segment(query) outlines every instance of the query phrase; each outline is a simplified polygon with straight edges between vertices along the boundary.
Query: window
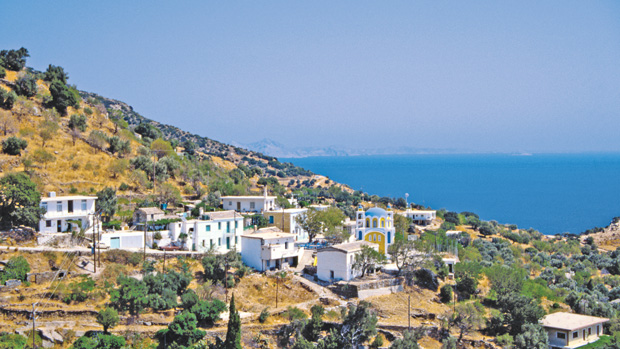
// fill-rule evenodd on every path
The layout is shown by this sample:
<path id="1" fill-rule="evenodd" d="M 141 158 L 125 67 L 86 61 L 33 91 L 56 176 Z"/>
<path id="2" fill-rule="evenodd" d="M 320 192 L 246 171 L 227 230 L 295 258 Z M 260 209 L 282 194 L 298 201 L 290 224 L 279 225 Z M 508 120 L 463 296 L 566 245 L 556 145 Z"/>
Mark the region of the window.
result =
<path id="1" fill-rule="evenodd" d="M 330 278 L 333 279 L 335 278 L 335 274 L 333 270 L 330 270 Z"/>
<path id="2" fill-rule="evenodd" d="M 391 242 L 391 232 L 388 232 L 387 237 L 387 243 L 390 244 Z"/>
<path id="3" fill-rule="evenodd" d="M 86 200 L 82 200 L 81 203 L 81 209 L 82 211 L 86 211 L 87 209 L 87 202 Z"/>
<path id="4" fill-rule="evenodd" d="M 274 222 L 274 217 L 275 216 L 271 215 L 269 217 L 269 224 L 273 224 Z"/>
<path id="5" fill-rule="evenodd" d="M 255 209 L 255 202 L 250 202 L 250 209 L 253 210 Z"/>
<path id="6" fill-rule="evenodd" d="M 235 244 L 239 243 L 238 242 L 238 238 L 239 237 L 235 236 Z"/>
<path id="7" fill-rule="evenodd" d="M 51 227 L 52 225 L 52 221 L 50 220 L 46 220 L 46 227 Z"/>
<path id="8" fill-rule="evenodd" d="M 285 242 L 285 249 L 288 249 L 289 247 L 289 243 L 287 242 Z"/>
<path id="9" fill-rule="evenodd" d="M 557 338 L 562 339 L 566 339 L 566 334 L 562 332 L 557 332 L 556 335 Z"/>
<path id="10" fill-rule="evenodd" d="M 358 215 L 358 219 L 362 219 L 362 215 L 360 212 Z"/>
<path id="11" fill-rule="evenodd" d="M 573 331 L 573 335 L 572 338 L 574 339 L 579 337 L 578 331 L 574 332 Z"/>
<path id="12" fill-rule="evenodd" d="M 229 206 L 232 206 L 232 201 L 229 201 Z"/>
<path id="13" fill-rule="evenodd" d="M 206 231 L 209 232 L 211 231 L 211 226 L 210 225 L 206 225 Z"/>
<path id="14" fill-rule="evenodd" d="M 590 328 L 592 327 L 588 328 L 588 335 L 591 335 L 592 333 L 592 328 Z"/>
<path id="15" fill-rule="evenodd" d="M 47 213 L 48 207 L 47 202 L 42 202 L 41 205 L 41 206 Z"/>
<path id="16" fill-rule="evenodd" d="M 58 201 L 60 202 L 57 202 L 57 210 L 58 212 L 62 212 L 63 211 L 62 206 L 62 202 Z"/>
<path id="17" fill-rule="evenodd" d="M 362 240 L 362 233 L 363 235 L 362 231 L 359 231 L 358 234 L 358 240 Z"/>
<path id="18" fill-rule="evenodd" d="M 230 231 L 230 222 L 226 222 L 226 232 L 229 233 Z"/>
<path id="19" fill-rule="evenodd" d="M 221 222 L 218 222 L 218 230 L 221 230 Z"/>
<path id="20" fill-rule="evenodd" d="M 238 221 L 235 221 L 235 227 L 234 225 L 235 229 L 238 228 Z"/>
<path id="21" fill-rule="evenodd" d="M 370 219 L 368 218 L 366 218 L 366 227 L 369 228 L 370 226 Z"/>
<path id="22" fill-rule="evenodd" d="M 214 245 L 213 239 L 210 239 L 210 247 L 213 247 Z"/>
<path id="23" fill-rule="evenodd" d="M 372 224 L 373 222 L 373 228 L 377 228 L 378 227 L 377 222 L 378 222 L 376 218 L 374 218 Z"/>
<path id="24" fill-rule="evenodd" d="M 205 240 L 202 240 L 202 247 L 205 247 Z"/>
<path id="25" fill-rule="evenodd" d="M 221 246 L 221 238 L 218 238 L 218 246 Z"/>
<path id="26" fill-rule="evenodd" d="M 377 235 L 378 241 L 381 242 L 381 235 Z"/>

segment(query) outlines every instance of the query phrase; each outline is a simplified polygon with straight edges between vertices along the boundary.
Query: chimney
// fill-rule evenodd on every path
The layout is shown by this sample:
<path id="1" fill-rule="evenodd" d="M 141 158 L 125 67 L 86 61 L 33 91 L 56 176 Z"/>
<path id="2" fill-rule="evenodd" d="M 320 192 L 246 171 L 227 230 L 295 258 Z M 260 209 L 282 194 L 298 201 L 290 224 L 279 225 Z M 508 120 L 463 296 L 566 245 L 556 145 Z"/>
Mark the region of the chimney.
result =
<path id="1" fill-rule="evenodd" d="M 52 192 L 54 191 L 48 193 L 48 194 L 50 198 L 55 197 L 56 197 L 56 192 Z"/>

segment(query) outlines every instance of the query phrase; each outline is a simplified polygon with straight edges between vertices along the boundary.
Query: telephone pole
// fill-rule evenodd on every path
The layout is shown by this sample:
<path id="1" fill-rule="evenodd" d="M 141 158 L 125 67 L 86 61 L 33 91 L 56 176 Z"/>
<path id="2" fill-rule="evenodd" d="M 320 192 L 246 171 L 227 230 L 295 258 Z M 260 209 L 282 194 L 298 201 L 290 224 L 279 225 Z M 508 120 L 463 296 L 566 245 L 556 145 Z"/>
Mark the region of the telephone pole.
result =
<path id="1" fill-rule="evenodd" d="M 32 304 L 33 309 L 32 310 L 32 319 L 33 323 L 32 334 L 32 348 L 36 348 L 35 337 L 36 326 L 35 325 L 36 318 L 35 317 L 36 313 L 35 312 L 35 307 L 37 303 L 36 302 Z"/>

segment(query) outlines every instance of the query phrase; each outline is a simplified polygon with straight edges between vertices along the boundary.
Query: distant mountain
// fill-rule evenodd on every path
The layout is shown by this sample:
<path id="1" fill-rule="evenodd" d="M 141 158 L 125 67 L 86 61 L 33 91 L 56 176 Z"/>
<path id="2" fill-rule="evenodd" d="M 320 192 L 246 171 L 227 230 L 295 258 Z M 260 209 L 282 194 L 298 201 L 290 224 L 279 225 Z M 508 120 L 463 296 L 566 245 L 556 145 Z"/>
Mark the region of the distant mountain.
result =
<path id="1" fill-rule="evenodd" d="M 232 142 L 233 145 L 278 158 L 296 158 L 307 157 L 330 156 L 349 156 L 372 155 L 397 155 L 420 154 L 442 154 L 459 153 L 458 149 L 444 149 L 422 148 L 417 148 L 405 146 L 368 149 L 361 149 L 338 147 L 333 146 L 325 147 L 288 147 L 276 141 L 269 139 L 264 139 L 257 142 L 247 144 L 243 144 Z"/>

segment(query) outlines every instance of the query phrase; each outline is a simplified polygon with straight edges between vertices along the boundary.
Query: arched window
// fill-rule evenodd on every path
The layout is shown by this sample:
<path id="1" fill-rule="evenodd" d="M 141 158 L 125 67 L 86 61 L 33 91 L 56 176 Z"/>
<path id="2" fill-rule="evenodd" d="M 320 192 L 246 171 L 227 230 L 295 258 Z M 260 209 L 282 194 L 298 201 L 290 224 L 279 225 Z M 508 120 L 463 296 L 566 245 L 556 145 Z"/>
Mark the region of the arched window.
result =
<path id="1" fill-rule="evenodd" d="M 388 232 L 387 237 L 387 243 L 390 244 L 391 242 L 391 232 Z"/>
<path id="2" fill-rule="evenodd" d="M 359 231 L 358 236 L 358 240 L 362 240 L 362 231 Z"/>
<path id="3" fill-rule="evenodd" d="M 366 218 L 366 227 L 369 228 L 370 226 L 370 218 Z"/>
<path id="4" fill-rule="evenodd" d="M 385 219 L 381 218 L 380 222 L 380 226 L 381 228 L 385 228 Z"/>
<path id="5" fill-rule="evenodd" d="M 373 221 L 373 228 L 377 228 L 377 224 L 378 224 L 377 218 L 374 218 Z"/>

